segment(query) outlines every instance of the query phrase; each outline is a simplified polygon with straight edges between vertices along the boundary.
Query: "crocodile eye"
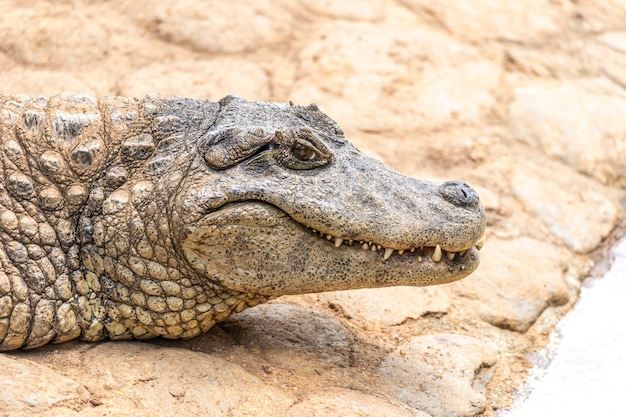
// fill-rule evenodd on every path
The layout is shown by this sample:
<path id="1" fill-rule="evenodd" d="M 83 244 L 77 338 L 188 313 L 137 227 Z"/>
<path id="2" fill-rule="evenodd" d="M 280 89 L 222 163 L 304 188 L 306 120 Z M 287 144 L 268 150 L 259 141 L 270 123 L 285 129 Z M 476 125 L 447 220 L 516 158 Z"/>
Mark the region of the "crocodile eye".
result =
<path id="1" fill-rule="evenodd" d="M 255 149 L 256 156 L 247 163 L 248 166 L 266 167 L 269 161 L 273 161 L 281 165 L 286 168 L 294 170 L 307 170 L 321 167 L 328 164 L 332 159 L 333 154 L 327 146 L 308 129 L 303 129 L 299 131 L 287 131 L 277 130 L 272 139 L 264 145 Z"/>
<path id="2" fill-rule="evenodd" d="M 302 161 L 307 161 L 311 160 L 315 158 L 317 154 L 315 150 L 309 146 L 297 141 L 292 144 L 291 149 L 292 154 L 298 159 Z"/>

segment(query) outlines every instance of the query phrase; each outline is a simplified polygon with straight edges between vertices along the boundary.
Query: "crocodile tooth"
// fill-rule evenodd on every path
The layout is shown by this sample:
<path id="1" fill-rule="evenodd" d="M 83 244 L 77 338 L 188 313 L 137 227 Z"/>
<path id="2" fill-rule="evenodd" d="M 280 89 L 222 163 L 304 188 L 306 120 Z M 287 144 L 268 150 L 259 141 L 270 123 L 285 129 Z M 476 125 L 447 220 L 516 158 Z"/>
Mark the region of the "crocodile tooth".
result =
<path id="1" fill-rule="evenodd" d="M 411 248 L 410 251 L 412 254 L 415 250 L 415 248 Z"/>
<path id="2" fill-rule="evenodd" d="M 337 247 L 337 248 L 341 246 L 343 242 L 343 239 L 338 237 L 336 237 L 334 242 L 336 247 Z"/>
<path id="3" fill-rule="evenodd" d="M 460 257 L 464 256 L 467 251 L 466 250 L 461 252 L 459 254 Z"/>
<path id="4" fill-rule="evenodd" d="M 377 251 L 377 249 L 376 245 L 371 244 L 370 249 L 372 252 Z"/>
<path id="5" fill-rule="evenodd" d="M 435 263 L 440 262 L 442 258 L 442 254 L 441 247 L 438 245 L 437 245 L 431 258 Z"/>
<path id="6" fill-rule="evenodd" d="M 481 250 L 484 245 L 486 241 L 486 236 L 484 233 L 476 243 L 475 245 L 479 251 L 480 250 Z"/>
<path id="7" fill-rule="evenodd" d="M 405 250 L 403 249 L 399 250 L 398 249 L 398 254 L 401 255 L 403 254 Z"/>
<path id="8" fill-rule="evenodd" d="M 387 260 L 393 253 L 393 249 L 387 248 L 386 248 L 384 253 L 383 260 Z"/>
<path id="9" fill-rule="evenodd" d="M 450 261 L 454 260 L 456 253 L 454 252 L 447 252 L 446 257 L 447 255 L 447 257 Z"/>
<path id="10" fill-rule="evenodd" d="M 363 244 L 362 242 L 362 249 L 365 250 L 369 250 L 369 244 L 364 242 Z"/>
<path id="11" fill-rule="evenodd" d="M 382 245 L 376 245 L 376 246 L 378 250 L 382 249 Z"/>
<path id="12" fill-rule="evenodd" d="M 317 232 L 317 230 L 312 228 L 311 229 L 314 234 L 318 233 Z"/>
<path id="13" fill-rule="evenodd" d="M 418 261 L 420 264 L 423 260 L 424 259 L 420 256 L 418 256 Z"/>

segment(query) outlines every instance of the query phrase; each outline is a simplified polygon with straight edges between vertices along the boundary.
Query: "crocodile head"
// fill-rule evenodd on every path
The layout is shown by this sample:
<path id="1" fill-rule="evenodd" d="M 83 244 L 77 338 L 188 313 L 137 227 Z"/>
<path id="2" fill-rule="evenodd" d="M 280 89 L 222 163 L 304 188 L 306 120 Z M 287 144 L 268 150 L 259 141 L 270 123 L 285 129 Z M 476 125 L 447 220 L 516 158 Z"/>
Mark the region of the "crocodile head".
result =
<path id="1" fill-rule="evenodd" d="M 222 287 L 242 293 L 271 297 L 288 294 L 398 285 L 421 286 L 451 282 L 466 276 L 476 269 L 485 225 L 485 215 L 476 192 L 463 182 L 451 181 L 439 184 L 404 176 L 358 150 L 345 139 L 340 128 L 314 105 L 304 107 L 288 104 L 249 102 L 230 95 L 221 101 L 213 124 L 197 145 L 195 158 L 181 179 L 171 208 L 170 229 L 176 235 L 177 249 L 196 274 Z"/>
<path id="2" fill-rule="evenodd" d="M 358 151 L 345 139 L 339 127 L 315 106 L 250 102 L 231 96 L 217 102 L 176 97 L 133 99 L 109 97 L 98 100 L 70 93 L 49 99 L 0 95 L 0 156 L 5 177 L 0 194 L 0 252 L 5 278 L 0 317 L 10 317 L 10 326 L 0 324 L 0 350 L 40 346 L 52 340 L 58 342 L 78 337 L 87 340 L 163 337 L 189 339 L 232 314 L 280 295 L 369 287 L 440 284 L 462 278 L 476 269 L 486 220 L 477 194 L 465 183 L 450 181 L 441 185 L 406 177 Z"/>
<path id="3" fill-rule="evenodd" d="M 234 313 L 279 295 L 368 287 L 441 284 L 462 278 L 476 269 L 485 223 L 484 211 L 475 192 L 463 182 L 447 182 L 440 185 L 403 176 L 362 153 L 345 140 L 339 126 L 315 107 L 250 102 L 231 96 L 217 102 L 176 97 L 135 99 L 111 97 L 98 100 L 70 93 L 47 99 L 0 95 L 0 157 L 5 180 L 0 188 L 0 253 L 4 274 L 0 270 L 0 317 L 11 317 L 0 320 L 0 350 L 40 346 L 52 340 L 59 342 L 77 337 L 88 340 L 166 337 L 191 338 Z"/>

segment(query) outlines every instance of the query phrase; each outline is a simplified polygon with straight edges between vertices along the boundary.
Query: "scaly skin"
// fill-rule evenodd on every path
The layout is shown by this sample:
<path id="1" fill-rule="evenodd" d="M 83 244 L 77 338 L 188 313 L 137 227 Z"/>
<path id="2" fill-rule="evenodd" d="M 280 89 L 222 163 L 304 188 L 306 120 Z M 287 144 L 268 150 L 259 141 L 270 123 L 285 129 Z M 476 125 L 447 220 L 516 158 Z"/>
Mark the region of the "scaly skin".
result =
<path id="1" fill-rule="evenodd" d="M 360 152 L 345 140 L 339 126 L 315 107 L 249 102 L 229 95 L 218 103 L 205 100 L 149 97 L 137 100 L 111 96 L 98 101 L 75 94 L 64 94 L 47 99 L 0 95 L 0 263 L 0 350 L 31 348 L 78 338 L 89 341 L 156 337 L 187 338 L 195 336 L 231 314 L 281 295 L 369 287 L 440 284 L 460 279 L 475 270 L 485 225 L 484 211 L 475 192 L 463 182 L 449 182 L 439 185 L 403 176 Z"/>

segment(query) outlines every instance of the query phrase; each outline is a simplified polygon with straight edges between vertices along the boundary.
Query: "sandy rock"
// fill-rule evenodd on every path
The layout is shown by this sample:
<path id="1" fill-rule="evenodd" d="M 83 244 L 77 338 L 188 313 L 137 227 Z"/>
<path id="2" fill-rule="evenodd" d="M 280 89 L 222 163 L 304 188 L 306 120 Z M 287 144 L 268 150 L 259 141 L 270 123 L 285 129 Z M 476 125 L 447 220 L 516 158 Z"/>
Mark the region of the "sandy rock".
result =
<path id="1" fill-rule="evenodd" d="M 623 0 L 599 0 L 595 1 L 583 1 L 579 2 L 563 3 L 570 13 L 568 25 L 576 30 L 580 33 L 590 34 L 594 35 L 600 33 L 613 31 L 617 28 L 623 28 L 623 22 L 626 21 L 626 2 Z"/>
<path id="2" fill-rule="evenodd" d="M 23 94 L 31 96 L 40 96 L 49 97 L 67 91 L 75 92 L 86 95 L 96 96 L 97 94 L 95 89 L 89 82 L 67 72 L 42 69 L 25 71 L 24 68 L 2 71 L 3 76 L 0 80 L 0 89 L 3 93 L 12 94 Z"/>
<path id="3" fill-rule="evenodd" d="M 427 413 L 414 410 L 409 411 L 398 406 L 393 405 L 382 399 L 376 396 L 348 389 L 332 387 L 323 391 L 314 392 L 302 401 L 290 408 L 287 417 L 325 417 L 329 416 L 356 417 L 430 417 Z"/>
<path id="4" fill-rule="evenodd" d="M 269 82 L 266 72 L 257 65 L 247 60 L 236 58 L 218 58 L 209 60 L 194 60 L 164 64 L 160 63 L 145 67 L 130 73 L 118 82 L 121 95 L 140 97 L 150 93 L 165 96 L 177 95 L 181 96 L 213 99 L 218 100 L 229 94 L 239 95 L 249 100 L 266 100 L 270 97 L 269 90 Z M 172 73 L 189 74 L 183 79 L 178 79 L 177 83 L 172 83 Z"/>
<path id="5" fill-rule="evenodd" d="M 618 31 L 605 33 L 586 43 L 584 49 L 586 59 L 605 76 L 612 81 L 623 88 L 626 88 L 626 31 Z"/>
<path id="6" fill-rule="evenodd" d="M 256 50 L 263 47 L 275 45 L 285 40 L 291 30 L 290 16 L 277 3 L 266 0 L 251 2 L 244 0 L 221 2 L 186 0 L 163 2 L 156 6 L 151 2 L 138 2 L 144 6 L 134 5 L 137 19 L 147 19 L 149 25 L 161 39 L 209 53 L 237 53 Z"/>
<path id="7" fill-rule="evenodd" d="M 528 0 L 521 2 L 514 0 L 495 1 L 485 0 L 474 0 L 459 2 L 451 2 L 443 0 L 400 0 L 406 6 L 418 13 L 425 15 L 454 34 L 473 41 L 479 41 L 489 39 L 498 39 L 510 41 L 529 41 L 551 35 L 559 31 L 558 10 L 546 0 Z"/>
<path id="8" fill-rule="evenodd" d="M 621 53 L 626 54 L 626 31 L 618 31 L 614 32 L 608 32 L 601 35 L 597 37 L 597 41 Z"/>
<path id="9" fill-rule="evenodd" d="M 335 319 L 312 308 L 276 303 L 270 303 L 247 310 L 229 320 L 222 325 L 238 342 L 252 348 L 259 348 L 262 356 L 275 365 L 305 373 L 349 366 L 350 338 L 345 328 Z"/>
<path id="10" fill-rule="evenodd" d="M 86 388 L 80 383 L 72 379 L 63 376 L 45 366 L 39 365 L 28 360 L 14 358 L 8 355 L 0 354 L 0 401 L 0 416 L 10 416 L 31 415 L 53 409 L 60 413 L 63 408 L 78 410 L 88 406 L 90 395 Z"/>
<path id="11" fill-rule="evenodd" d="M 292 90 L 293 99 L 304 102 L 315 101 L 326 111 L 346 126 L 369 132 L 416 130 L 433 130 L 447 125 L 478 123 L 490 114 L 494 103 L 493 92 L 502 74 L 499 66 L 479 58 L 473 48 L 455 42 L 435 31 L 419 27 L 385 28 L 386 36 L 380 36 L 381 28 L 377 25 L 362 23 L 343 23 L 321 28 L 314 41 L 300 53 L 301 73 Z M 422 59 L 427 55 L 429 60 Z"/>
<path id="12" fill-rule="evenodd" d="M 99 21 L 75 9 L 61 6 L 55 9 L 49 8 L 45 3 L 41 3 L 39 8 L 23 8 L 11 6 L 11 1 L 7 1 L 0 4 L 0 39 L 3 39 L 2 50 L 19 64 L 51 68 L 62 68 L 82 66 L 95 63 L 104 57 L 108 48 L 109 33 Z M 81 36 L 73 36 L 79 32 Z"/>
<path id="13" fill-rule="evenodd" d="M 405 113 L 405 125 L 411 116 L 419 118 L 414 128 L 433 130 L 448 125 L 471 125 L 484 122 L 491 113 L 495 104 L 494 91 L 499 83 L 502 69 L 490 61 L 476 61 L 460 62 L 454 66 L 445 68 L 437 67 L 426 68 L 415 82 L 404 80 L 407 84 L 400 84 L 393 94 L 384 102 L 392 113 L 395 109 L 396 114 Z M 413 101 L 410 108 L 406 108 L 406 103 L 411 101 L 412 97 Z"/>
<path id="14" fill-rule="evenodd" d="M 521 87 L 515 90 L 515 98 L 510 107 L 508 124 L 512 134 L 515 138 L 545 152 L 552 157 L 560 159 L 581 172 L 591 175 L 604 183 L 615 184 L 626 183 L 626 148 L 623 144 L 626 136 L 626 120 L 623 116 L 626 112 L 626 92 L 604 79 L 581 79 L 577 80 L 558 82 L 542 82 L 526 87 Z"/>
<path id="15" fill-rule="evenodd" d="M 299 5 L 317 14 L 330 17 L 336 19 L 342 19 L 360 21 L 373 21 L 381 19 L 384 14 L 384 2 L 379 0 L 374 0 L 360 1 L 358 7 L 356 7 L 348 2 L 340 2 L 329 0 L 323 0 L 312 2 L 305 0 L 298 0 Z"/>
<path id="16" fill-rule="evenodd" d="M 94 410 L 103 415 L 106 410 L 119 410 L 123 416 L 132 416 L 137 411 L 146 415 L 192 415 L 217 416 L 282 415 L 293 401 L 290 395 L 268 385 L 239 366 L 207 354 L 172 348 L 163 348 L 148 344 L 123 342 L 98 344 L 83 354 L 83 360 L 90 368 L 87 375 L 78 375 L 92 391 L 100 393 L 99 404 Z"/>
<path id="17" fill-rule="evenodd" d="M 577 77 L 581 72 L 586 70 L 588 66 L 588 60 L 581 58 L 581 48 L 579 42 L 571 42 L 564 45 L 560 49 L 556 50 L 549 54 L 546 54 L 544 49 L 537 45 L 507 44 L 505 51 L 506 59 L 505 64 L 507 69 L 512 72 L 506 74 L 513 78 L 508 80 L 508 84 L 515 85 L 520 83 L 514 77 L 520 73 L 533 77 L 550 78 L 566 78 Z"/>
<path id="18" fill-rule="evenodd" d="M 601 65 L 602 70 L 605 76 L 617 84 L 626 89 L 626 55 L 616 54 L 612 54 L 611 58 L 604 60 Z M 620 174 L 623 178 L 623 170 L 621 170 Z M 621 184 L 622 180 L 618 183 Z"/>
<path id="19" fill-rule="evenodd" d="M 390 288 L 353 290 L 319 294 L 319 300 L 340 311 L 347 318 L 354 321 L 358 325 L 366 329 L 373 329 L 401 324 L 410 319 L 418 319 L 426 315 L 446 315 L 450 307 L 450 302 L 447 294 L 434 287 L 392 287 Z"/>
<path id="20" fill-rule="evenodd" d="M 493 347 L 476 338 L 452 334 L 414 336 L 410 341 L 398 347 L 380 366 L 380 373 L 390 390 L 403 401 L 415 408 L 437 417 L 470 416 L 482 413 L 486 406 L 485 392 L 487 384 L 491 381 L 497 359 L 497 354 Z"/>
<path id="21" fill-rule="evenodd" d="M 464 298 L 476 300 L 474 305 L 482 319 L 498 327 L 519 332 L 526 332 L 546 308 L 565 304 L 569 299 L 567 287 L 563 278 L 565 251 L 551 244 L 526 237 L 509 241 L 490 238 L 481 252 L 481 264 L 477 272 L 469 279 L 457 282 L 451 287 L 454 293 Z M 528 259 L 541 259 L 532 263 L 532 269 L 528 264 Z"/>
<path id="22" fill-rule="evenodd" d="M 619 219 L 618 209 L 607 196 L 598 191 L 598 185 L 583 176 L 569 173 L 564 169 L 554 165 L 548 170 L 542 169 L 534 164 L 518 165 L 511 175 L 511 186 L 514 194 L 522 203 L 527 210 L 543 221 L 550 232 L 562 240 L 567 247 L 576 252 L 585 253 L 597 247 L 616 225 Z M 548 182 L 546 176 L 551 177 Z"/>

